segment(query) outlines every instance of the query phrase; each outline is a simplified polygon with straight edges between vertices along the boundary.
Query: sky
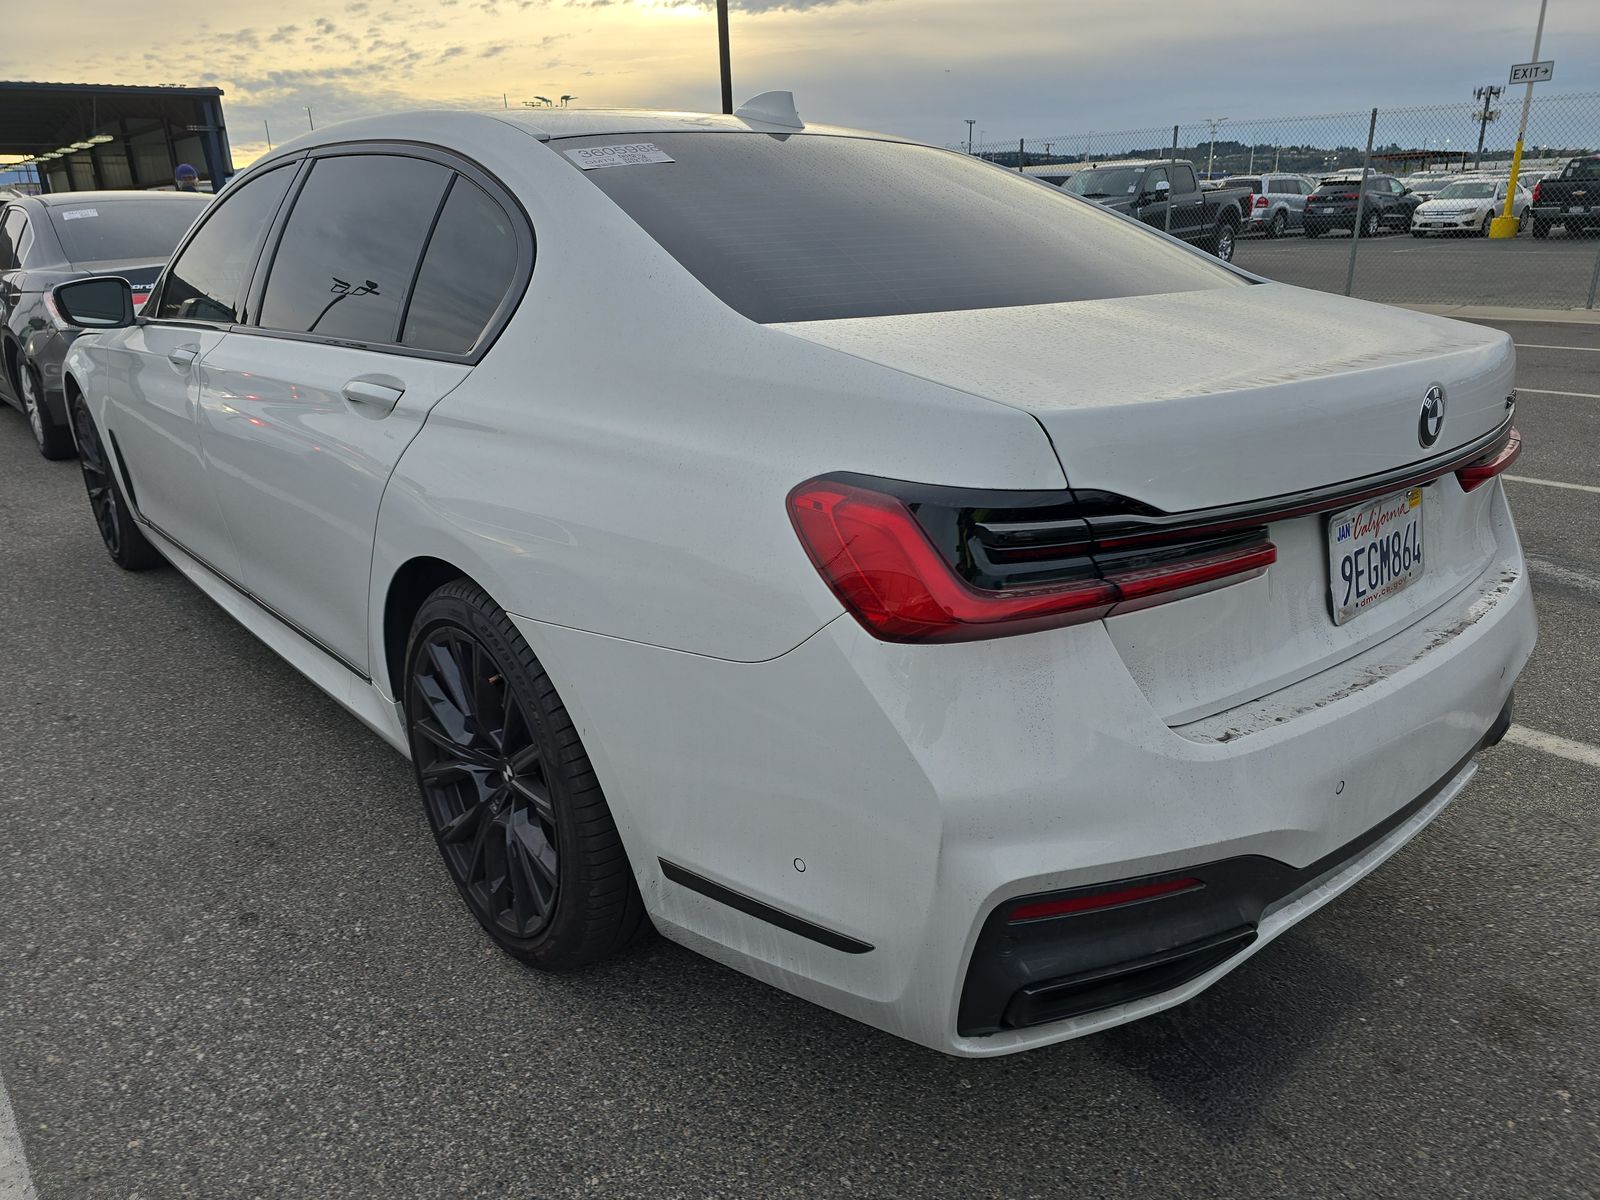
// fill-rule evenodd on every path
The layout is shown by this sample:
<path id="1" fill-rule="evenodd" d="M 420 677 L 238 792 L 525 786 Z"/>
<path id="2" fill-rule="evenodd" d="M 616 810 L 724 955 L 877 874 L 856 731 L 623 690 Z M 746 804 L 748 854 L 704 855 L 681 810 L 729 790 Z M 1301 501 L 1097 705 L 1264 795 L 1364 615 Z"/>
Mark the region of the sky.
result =
<path id="1" fill-rule="evenodd" d="M 1382 106 L 1452 104 L 1449 114 L 1428 121 L 1438 138 L 1470 136 L 1473 87 L 1504 81 L 1509 65 L 1529 59 L 1539 0 L 1138 0 L 731 0 L 735 101 L 769 89 L 789 89 L 807 120 L 882 130 L 946 145 L 965 141 L 971 117 L 975 139 L 1011 143 L 1228 117 L 1240 131 L 1251 118 L 1340 113 Z M 577 106 L 715 110 L 719 105 L 715 20 L 709 0 L 144 0 L 75 0 L 70 23 L 51 4 L 9 3 L 0 55 L 0 78 L 103 83 L 174 83 L 219 85 L 237 165 L 306 128 L 308 105 L 318 126 L 369 113 L 436 105 L 490 107 L 570 94 Z M 1540 97 L 1600 91 L 1600 1 L 1551 0 L 1541 57 L 1556 60 L 1555 81 L 1539 85 Z M 1590 114 L 1600 142 L 1599 96 L 1566 112 Z M 1332 122 L 1305 124 L 1307 139 L 1334 133 Z M 1516 104 L 1494 130 L 1515 130 Z"/>

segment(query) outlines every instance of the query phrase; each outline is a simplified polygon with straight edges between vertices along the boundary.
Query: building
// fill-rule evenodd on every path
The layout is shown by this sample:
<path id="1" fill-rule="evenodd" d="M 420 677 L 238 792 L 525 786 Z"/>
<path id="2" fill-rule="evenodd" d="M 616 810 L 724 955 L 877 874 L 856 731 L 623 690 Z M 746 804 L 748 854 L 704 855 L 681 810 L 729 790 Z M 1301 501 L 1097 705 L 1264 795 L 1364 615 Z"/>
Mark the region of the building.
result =
<path id="1" fill-rule="evenodd" d="M 176 165 L 187 162 L 195 167 L 204 189 L 218 190 L 234 172 L 218 87 L 102 85 L 0 81 L 0 156 L 22 156 L 23 163 L 0 163 L 10 181 L 25 182 L 31 173 L 43 191 L 57 192 L 112 188 L 150 189 L 172 187 Z"/>

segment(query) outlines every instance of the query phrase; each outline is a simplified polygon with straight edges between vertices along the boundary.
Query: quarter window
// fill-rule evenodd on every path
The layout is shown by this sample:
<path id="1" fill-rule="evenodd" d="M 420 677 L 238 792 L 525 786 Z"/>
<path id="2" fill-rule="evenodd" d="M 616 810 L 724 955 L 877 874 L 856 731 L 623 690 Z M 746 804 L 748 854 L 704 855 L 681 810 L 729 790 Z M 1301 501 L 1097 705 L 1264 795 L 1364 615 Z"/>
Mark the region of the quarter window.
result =
<path id="1" fill-rule="evenodd" d="M 0 223 L 0 271 L 10 270 L 20 266 L 26 243 L 31 241 L 27 231 L 28 227 L 26 215 L 21 208 L 12 208 L 5 213 Z"/>
<path id="2" fill-rule="evenodd" d="M 317 160 L 290 214 L 271 266 L 260 312 L 260 324 L 266 328 L 375 343 L 396 342 L 403 304 L 452 171 L 434 162 L 397 156 L 356 154 Z"/>
<path id="3" fill-rule="evenodd" d="M 228 194 L 214 202 L 215 208 L 170 268 L 154 315 L 157 319 L 194 320 L 229 324 L 239 322 L 243 295 L 256 261 L 261 242 L 295 173 L 291 165 L 272 169 L 229 190 Z"/>
<path id="4" fill-rule="evenodd" d="M 511 219 L 502 207 L 481 188 L 460 175 L 455 179 L 424 256 L 407 312 L 402 341 L 409 348 L 451 353 L 467 353 L 476 344 L 510 287 L 516 267 L 518 246 Z"/>

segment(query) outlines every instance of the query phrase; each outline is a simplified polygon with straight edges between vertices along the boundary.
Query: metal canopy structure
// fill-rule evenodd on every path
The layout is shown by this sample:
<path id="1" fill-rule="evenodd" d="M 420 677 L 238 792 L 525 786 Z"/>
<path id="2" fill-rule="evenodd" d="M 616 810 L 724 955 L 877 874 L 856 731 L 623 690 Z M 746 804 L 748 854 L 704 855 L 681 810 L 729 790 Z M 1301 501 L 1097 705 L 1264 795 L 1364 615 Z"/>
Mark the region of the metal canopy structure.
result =
<path id="1" fill-rule="evenodd" d="M 43 190 L 53 192 L 114 188 L 171 188 L 176 164 L 187 162 L 217 191 L 234 171 L 221 105 L 222 89 L 213 87 L 109 85 L 0 81 L 0 155 L 29 158 Z"/>

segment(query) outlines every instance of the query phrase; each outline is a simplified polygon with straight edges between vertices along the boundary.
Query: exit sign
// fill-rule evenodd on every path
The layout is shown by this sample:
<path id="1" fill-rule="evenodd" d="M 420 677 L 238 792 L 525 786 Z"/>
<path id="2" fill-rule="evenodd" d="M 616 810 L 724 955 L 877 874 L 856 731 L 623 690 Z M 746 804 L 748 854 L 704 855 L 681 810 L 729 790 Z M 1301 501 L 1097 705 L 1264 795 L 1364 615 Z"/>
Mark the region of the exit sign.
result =
<path id="1" fill-rule="evenodd" d="M 1552 80 L 1554 60 L 1512 65 L 1510 72 L 1510 84 L 1517 85 Z"/>

